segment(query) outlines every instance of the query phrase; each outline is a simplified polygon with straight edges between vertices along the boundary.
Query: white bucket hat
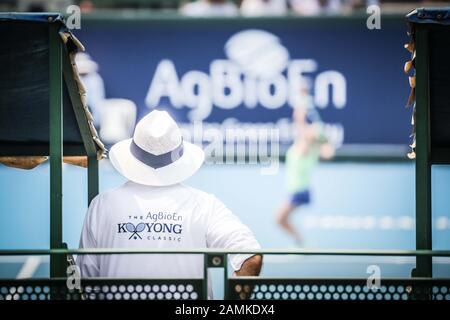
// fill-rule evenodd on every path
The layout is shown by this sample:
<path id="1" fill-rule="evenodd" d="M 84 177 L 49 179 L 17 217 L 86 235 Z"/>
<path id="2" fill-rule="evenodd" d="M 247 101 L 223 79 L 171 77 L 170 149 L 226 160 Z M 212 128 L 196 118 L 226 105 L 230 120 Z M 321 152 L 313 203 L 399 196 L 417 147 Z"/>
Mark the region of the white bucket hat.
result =
<path id="1" fill-rule="evenodd" d="M 112 147 L 109 153 L 110 160 L 112 164 L 118 172 L 128 179 L 139 184 L 154 186 L 166 186 L 178 183 L 188 178 L 196 172 L 201 166 L 204 160 L 204 153 L 201 148 L 193 144 L 183 140 L 180 129 L 176 123 L 167 112 L 163 111 L 154 110 L 140 120 L 136 126 L 134 133 L 133 138 L 124 140 L 117 143 Z"/>

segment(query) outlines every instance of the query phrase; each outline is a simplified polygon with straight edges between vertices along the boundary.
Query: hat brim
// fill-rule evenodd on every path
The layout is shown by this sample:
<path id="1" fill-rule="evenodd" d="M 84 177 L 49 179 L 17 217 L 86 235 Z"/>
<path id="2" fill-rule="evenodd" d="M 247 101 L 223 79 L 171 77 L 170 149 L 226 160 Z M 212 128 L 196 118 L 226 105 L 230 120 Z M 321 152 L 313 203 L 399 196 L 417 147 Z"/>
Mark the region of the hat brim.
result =
<path id="1" fill-rule="evenodd" d="M 110 160 L 114 168 L 122 175 L 135 183 L 152 186 L 166 186 L 176 184 L 185 180 L 191 176 L 200 168 L 204 161 L 204 153 L 201 148 L 191 143 L 183 141 L 183 154 L 179 159 L 168 165 L 157 169 L 150 167 L 134 157 L 129 149 L 133 139 L 128 139 L 116 143 L 111 149 L 109 153 Z"/>

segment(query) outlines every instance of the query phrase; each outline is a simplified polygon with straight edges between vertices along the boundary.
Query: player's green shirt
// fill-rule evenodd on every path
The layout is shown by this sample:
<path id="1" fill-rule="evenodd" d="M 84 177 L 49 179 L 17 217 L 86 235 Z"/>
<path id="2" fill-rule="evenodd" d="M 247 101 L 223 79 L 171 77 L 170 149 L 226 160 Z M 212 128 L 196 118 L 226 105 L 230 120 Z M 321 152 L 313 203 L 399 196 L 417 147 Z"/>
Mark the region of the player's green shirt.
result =
<path id="1" fill-rule="evenodd" d="M 292 145 L 288 150 L 286 154 L 286 168 L 287 188 L 289 193 L 294 193 L 306 190 L 310 188 L 311 178 L 312 172 L 314 168 L 318 162 L 320 154 L 319 153 L 319 146 L 314 144 L 306 154 L 302 154 L 295 149 Z"/>

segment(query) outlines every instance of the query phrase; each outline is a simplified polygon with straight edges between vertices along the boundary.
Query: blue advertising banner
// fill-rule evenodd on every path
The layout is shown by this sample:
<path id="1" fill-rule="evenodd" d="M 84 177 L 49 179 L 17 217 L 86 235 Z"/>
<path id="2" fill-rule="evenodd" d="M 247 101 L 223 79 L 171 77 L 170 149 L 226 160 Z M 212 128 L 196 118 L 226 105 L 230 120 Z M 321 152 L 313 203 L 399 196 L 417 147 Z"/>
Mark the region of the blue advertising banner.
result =
<path id="1" fill-rule="evenodd" d="M 87 48 L 87 52 L 98 65 L 98 74 L 102 77 L 107 98 L 127 98 L 137 106 L 137 119 L 155 108 L 168 110 L 178 121 L 187 124 L 198 121 L 212 129 L 223 131 L 230 128 L 268 128 L 279 129 L 281 143 L 288 146 L 292 140 L 291 120 L 292 109 L 306 101 L 315 109 L 314 115 L 326 124 L 326 134 L 335 145 L 362 145 L 369 146 L 392 145 L 404 147 L 408 143 L 410 111 L 404 108 L 409 91 L 407 78 L 403 73 L 403 62 L 408 59 L 408 53 L 402 46 L 407 42 L 406 25 L 402 18 L 382 18 L 381 30 L 368 30 L 365 18 L 277 19 L 168 20 L 116 21 L 86 20 L 76 34 Z"/>

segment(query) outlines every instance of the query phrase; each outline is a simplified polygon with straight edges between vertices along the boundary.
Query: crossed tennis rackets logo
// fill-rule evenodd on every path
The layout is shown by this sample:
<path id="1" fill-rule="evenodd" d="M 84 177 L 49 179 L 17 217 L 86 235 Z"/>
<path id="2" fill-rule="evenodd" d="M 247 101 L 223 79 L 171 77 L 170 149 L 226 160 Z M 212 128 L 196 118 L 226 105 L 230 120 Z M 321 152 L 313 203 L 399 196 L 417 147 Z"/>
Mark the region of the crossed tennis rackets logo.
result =
<path id="1" fill-rule="evenodd" d="M 136 239 L 139 237 L 141 239 L 143 238 L 138 234 L 140 233 L 143 231 L 144 231 L 146 224 L 141 222 L 135 226 L 133 223 L 126 223 L 125 227 L 128 232 L 132 233 L 129 239 L 133 238 Z"/>

